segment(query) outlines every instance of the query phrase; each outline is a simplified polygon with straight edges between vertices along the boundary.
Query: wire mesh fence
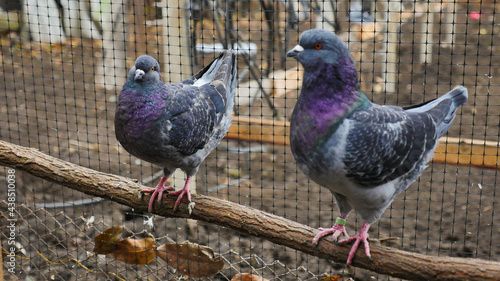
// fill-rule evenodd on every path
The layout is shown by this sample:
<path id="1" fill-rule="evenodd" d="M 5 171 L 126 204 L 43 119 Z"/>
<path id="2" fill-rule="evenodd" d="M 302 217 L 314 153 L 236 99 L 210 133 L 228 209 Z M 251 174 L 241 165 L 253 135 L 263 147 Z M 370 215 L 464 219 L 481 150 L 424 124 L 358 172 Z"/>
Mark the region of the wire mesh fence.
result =
<path id="1" fill-rule="evenodd" d="M 227 200 L 275 214 L 315 228 L 331 225 L 339 211 L 331 193 L 308 179 L 296 166 L 288 144 L 288 123 L 300 89 L 302 72 L 296 61 L 286 58 L 286 52 L 296 45 L 301 32 L 313 28 L 333 30 L 346 42 L 356 62 L 362 91 L 375 103 L 408 106 L 433 99 L 458 85 L 466 86 L 470 100 L 461 109 L 434 159 L 416 182 L 396 199 L 370 231 L 371 237 L 382 238 L 384 245 L 433 256 L 447 256 L 500 261 L 500 240 L 498 183 L 500 127 L 500 35 L 498 5 L 495 1 L 214 1 L 207 0 L 183 1 L 108 1 L 25 0 L 21 1 L 0 1 L 0 74 L 0 140 L 35 148 L 49 155 L 99 171 L 133 178 L 148 186 L 154 186 L 163 174 L 162 169 L 132 156 L 121 147 L 115 137 L 113 122 L 118 95 L 136 58 L 145 53 L 160 61 L 163 82 L 169 83 L 188 78 L 213 60 L 222 49 L 232 48 L 238 53 L 238 77 L 233 124 L 228 135 L 203 163 L 193 185 L 194 192 Z M 238 274 L 250 273 L 272 280 L 397 280 L 391 277 L 324 260 L 227 228 L 193 220 L 153 216 L 37 178 L 20 170 L 6 167 L 0 170 L 0 200 L 1 240 L 5 280 L 175 280 L 187 277 L 159 257 L 145 265 L 129 264 L 113 257 L 94 253 L 96 237 L 110 227 L 123 226 L 125 237 L 143 238 L 152 237 L 157 245 L 188 241 L 210 247 L 225 262 L 222 270 L 206 280 L 230 280 Z M 364 222 L 353 213 L 347 227 L 358 232 Z M 173 186 L 182 186 L 185 175 L 175 173 Z"/>

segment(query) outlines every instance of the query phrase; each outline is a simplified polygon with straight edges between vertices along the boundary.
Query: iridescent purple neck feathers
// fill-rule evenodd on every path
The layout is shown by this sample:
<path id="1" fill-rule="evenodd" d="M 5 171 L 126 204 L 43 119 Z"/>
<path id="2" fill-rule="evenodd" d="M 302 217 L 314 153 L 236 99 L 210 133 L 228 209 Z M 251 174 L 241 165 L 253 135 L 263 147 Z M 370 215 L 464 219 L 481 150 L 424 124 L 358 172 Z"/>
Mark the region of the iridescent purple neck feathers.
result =
<path id="1" fill-rule="evenodd" d="M 351 57 L 347 55 L 337 59 L 336 64 L 318 63 L 314 71 L 305 71 L 302 89 L 292 116 L 292 126 L 291 131 L 292 143 L 295 143 L 302 148 L 297 149 L 311 152 L 320 147 L 324 140 L 328 139 L 337 128 L 341 121 L 354 110 L 362 106 L 369 107 L 370 102 L 361 92 L 358 87 L 357 74 L 354 63 Z"/>
<path id="2" fill-rule="evenodd" d="M 311 116 L 318 116 L 318 122 L 322 123 L 321 120 L 330 120 L 344 116 L 351 107 L 364 96 L 358 88 L 357 74 L 354 63 L 351 57 L 346 55 L 337 59 L 336 64 L 322 63 L 318 63 L 313 71 L 305 71 L 304 74 L 302 90 L 298 103 L 303 109 L 308 111 Z"/>
<path id="3" fill-rule="evenodd" d="M 143 137 L 148 130 L 147 128 L 153 128 L 155 124 L 164 114 L 168 92 L 163 84 L 157 84 L 148 86 L 143 88 L 139 88 L 134 85 L 130 87 L 125 86 L 120 94 L 115 117 L 115 127 L 116 133 L 122 145 L 126 146 L 128 142 L 138 138 Z"/>

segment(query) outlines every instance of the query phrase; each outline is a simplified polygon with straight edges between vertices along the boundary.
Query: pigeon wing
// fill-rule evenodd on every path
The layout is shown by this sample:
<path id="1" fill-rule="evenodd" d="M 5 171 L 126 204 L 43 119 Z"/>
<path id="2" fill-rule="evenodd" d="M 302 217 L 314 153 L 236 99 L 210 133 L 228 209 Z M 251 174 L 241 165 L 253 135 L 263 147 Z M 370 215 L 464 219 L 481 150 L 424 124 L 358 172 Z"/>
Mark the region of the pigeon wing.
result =
<path id="1" fill-rule="evenodd" d="M 163 123 L 161 126 L 162 133 L 166 135 L 167 145 L 173 146 L 182 154 L 188 156 L 193 154 L 204 147 L 208 141 L 215 125 L 215 121 L 216 111 L 215 106 L 205 92 L 195 87 L 189 87 L 181 90 L 176 94 L 167 102 L 165 116 L 161 119 Z"/>
<path id="2" fill-rule="evenodd" d="M 355 113 L 350 119 L 350 129 L 347 136 L 344 161 L 348 177 L 353 181 L 363 186 L 378 186 L 403 176 L 409 173 L 426 160 L 427 153 L 433 149 L 436 143 L 436 129 L 432 119 L 428 114 L 410 113 L 405 113 L 401 110 L 393 107 L 373 106 L 368 110 Z"/>
<path id="3" fill-rule="evenodd" d="M 173 94 L 166 107 L 168 109 L 167 113 L 166 124 L 163 124 L 164 133 L 168 134 L 169 145 L 174 146 L 180 152 L 185 155 L 191 155 L 204 148 L 219 126 L 227 126 L 227 124 L 221 124 L 224 114 L 231 114 L 226 112 L 228 107 L 232 108 L 233 97 L 236 78 L 236 57 L 233 51 L 225 51 L 209 65 L 190 79 L 174 84 L 167 86 Z"/>

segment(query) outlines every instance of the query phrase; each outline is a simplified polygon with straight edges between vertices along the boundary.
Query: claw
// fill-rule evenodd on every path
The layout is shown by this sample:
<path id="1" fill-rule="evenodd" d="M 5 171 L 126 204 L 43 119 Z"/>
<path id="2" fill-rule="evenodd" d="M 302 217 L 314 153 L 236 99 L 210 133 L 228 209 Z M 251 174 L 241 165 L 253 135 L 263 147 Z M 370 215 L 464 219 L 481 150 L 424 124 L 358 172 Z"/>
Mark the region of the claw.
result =
<path id="1" fill-rule="evenodd" d="M 362 227 L 361 231 L 356 235 L 352 237 L 344 239 L 338 242 L 339 244 L 342 243 L 348 243 L 354 241 L 354 243 L 350 250 L 346 264 L 348 265 L 351 264 L 353 258 L 358 248 L 360 243 L 362 242 L 364 243 L 365 253 L 366 256 L 371 259 L 370 247 L 369 246 L 368 240 L 369 236 L 368 231 L 370 227 L 369 223 L 365 222 Z"/>
<path id="2" fill-rule="evenodd" d="M 141 193 L 152 193 L 151 199 L 150 199 L 148 207 L 148 212 L 152 212 L 155 198 L 157 198 L 157 202 L 160 203 L 163 197 L 163 193 L 166 191 L 171 191 L 175 188 L 171 186 L 166 186 L 164 185 L 168 178 L 169 177 L 163 177 L 158 184 L 154 189 L 148 190 L 142 190 Z M 191 202 L 191 195 L 189 189 L 189 184 L 191 180 L 190 177 L 187 177 L 184 187 L 180 191 L 170 192 L 166 195 L 178 195 L 177 199 L 174 206 L 174 212 L 178 207 L 184 195 L 187 195 L 188 201 Z"/>
<path id="3" fill-rule="evenodd" d="M 157 186 L 153 189 L 149 190 L 141 190 L 142 193 L 152 193 L 151 199 L 150 199 L 148 207 L 148 212 L 152 213 L 155 198 L 157 197 L 158 204 L 162 202 L 161 201 L 164 191 L 169 191 L 175 189 L 171 186 L 165 186 L 165 182 L 167 181 L 168 177 L 162 177 L 160 181 Z"/>
<path id="4" fill-rule="evenodd" d="M 333 238 L 335 242 L 336 242 L 338 238 L 341 234 L 348 238 L 349 236 L 346 231 L 345 228 L 345 217 L 341 216 L 339 216 L 336 220 L 336 221 L 335 225 L 331 228 L 320 228 L 317 230 L 321 231 L 315 236 L 313 240 L 313 244 L 317 245 L 320 239 L 325 236 L 329 234 L 333 233 Z"/>
<path id="5" fill-rule="evenodd" d="M 189 184 L 191 180 L 190 177 L 187 177 L 184 187 L 181 190 L 169 193 L 168 195 L 178 195 L 178 197 L 175 203 L 174 207 L 174 211 L 177 210 L 179 204 L 184 196 L 185 195 L 187 195 L 187 198 L 190 203 L 191 201 L 191 195 L 189 189 Z"/>

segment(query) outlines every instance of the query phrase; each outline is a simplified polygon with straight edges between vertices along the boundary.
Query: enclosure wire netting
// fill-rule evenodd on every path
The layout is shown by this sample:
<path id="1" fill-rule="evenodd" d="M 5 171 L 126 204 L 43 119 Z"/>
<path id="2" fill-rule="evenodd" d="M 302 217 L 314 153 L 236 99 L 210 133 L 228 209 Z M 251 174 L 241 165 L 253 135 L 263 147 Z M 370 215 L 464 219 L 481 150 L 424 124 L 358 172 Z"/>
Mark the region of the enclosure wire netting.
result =
<path id="1" fill-rule="evenodd" d="M 145 53 L 158 59 L 164 83 L 176 82 L 188 77 L 212 61 L 223 48 L 234 48 L 238 54 L 239 80 L 235 102 L 235 116 L 231 130 L 236 136 L 225 138 L 201 166 L 194 185 L 197 193 L 220 198 L 281 216 L 315 228 L 331 226 L 339 211 L 330 192 L 311 181 L 298 169 L 287 144 L 288 136 L 283 124 L 288 122 L 299 92 L 302 72 L 296 61 L 285 57 L 286 52 L 296 45 L 301 32 L 313 28 L 333 29 L 347 44 L 357 64 L 362 90 L 374 103 L 407 106 L 430 100 L 459 85 L 466 86 L 470 99 L 460 110 L 439 151 L 418 180 L 396 199 L 370 231 L 371 238 L 385 238 L 384 245 L 433 256 L 449 256 L 500 261 L 500 226 L 494 223 L 500 211 L 497 192 L 500 127 L 500 47 L 499 5 L 492 1 L 281 1 L 194 1 L 27 0 L 23 1 L 0 1 L 0 63 L 0 140 L 35 149 L 55 157 L 103 172 L 134 178 L 148 186 L 155 186 L 162 175 L 162 169 L 132 156 L 119 145 L 115 137 L 113 119 L 118 95 L 136 58 Z M 96 237 L 105 230 L 118 226 L 123 227 L 123 236 L 136 239 L 153 238 L 156 246 L 187 241 L 209 247 L 224 261 L 224 269 L 204 280 L 230 280 L 238 274 L 249 273 L 272 280 L 399 280 L 395 278 L 316 258 L 286 247 L 230 229 L 198 221 L 153 216 L 40 179 L 18 169 L 6 167 L 0 171 L 0 199 L 1 241 L 5 280 L 175 280 L 188 278 L 159 257 L 144 265 L 126 263 L 111 256 L 95 254 Z M 363 221 L 352 212 L 346 226 L 350 234 L 359 231 Z M 184 184 L 183 173 L 174 174 L 173 186 Z"/>

